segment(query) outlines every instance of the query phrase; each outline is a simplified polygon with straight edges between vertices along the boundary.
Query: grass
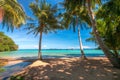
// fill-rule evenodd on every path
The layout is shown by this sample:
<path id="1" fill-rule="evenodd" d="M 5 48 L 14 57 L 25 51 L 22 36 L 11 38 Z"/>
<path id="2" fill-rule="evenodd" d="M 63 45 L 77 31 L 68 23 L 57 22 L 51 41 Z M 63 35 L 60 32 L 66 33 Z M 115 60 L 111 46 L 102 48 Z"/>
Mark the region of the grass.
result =
<path id="1" fill-rule="evenodd" d="M 24 80 L 24 77 L 20 76 L 12 76 L 11 75 L 10 80 Z"/>
<path id="2" fill-rule="evenodd" d="M 1 67 L 0 68 L 0 73 L 5 71 L 5 69 Z"/>
<path id="3" fill-rule="evenodd" d="M 0 59 L 0 73 L 5 71 L 4 67 L 3 69 L 2 67 L 6 65 L 8 62 L 8 60 L 2 59 Z"/>

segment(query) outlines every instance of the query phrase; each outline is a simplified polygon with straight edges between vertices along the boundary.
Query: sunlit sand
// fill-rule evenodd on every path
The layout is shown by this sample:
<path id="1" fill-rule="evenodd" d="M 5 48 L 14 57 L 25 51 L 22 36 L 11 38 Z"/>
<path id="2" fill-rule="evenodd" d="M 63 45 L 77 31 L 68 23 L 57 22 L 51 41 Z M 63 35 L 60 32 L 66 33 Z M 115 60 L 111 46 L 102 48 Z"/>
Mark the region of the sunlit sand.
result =
<path id="1" fill-rule="evenodd" d="M 41 61 L 42 60 L 37 60 L 33 61 L 31 65 L 28 66 L 18 73 L 14 75 L 17 75 L 24 76 L 25 78 L 25 80 L 30 80 L 28 79 L 37 80 L 119 80 L 120 76 L 120 70 L 113 67 L 110 63 L 107 58 L 103 57 L 95 57 L 93 58 L 88 58 L 88 60 L 81 61 L 80 58 L 70 58 L 54 59 L 45 59 Z"/>

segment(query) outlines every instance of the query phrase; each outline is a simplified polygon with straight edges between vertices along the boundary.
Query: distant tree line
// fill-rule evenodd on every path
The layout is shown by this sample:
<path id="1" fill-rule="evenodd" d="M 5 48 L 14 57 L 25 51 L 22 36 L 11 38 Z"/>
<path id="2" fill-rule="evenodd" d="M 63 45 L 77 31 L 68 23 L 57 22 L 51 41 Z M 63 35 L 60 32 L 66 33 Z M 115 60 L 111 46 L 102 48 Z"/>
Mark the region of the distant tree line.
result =
<path id="1" fill-rule="evenodd" d="M 7 36 L 2 32 L 0 32 L 0 52 L 5 51 L 13 51 L 18 49 L 18 45 L 16 45 L 14 41 L 9 37 Z"/>

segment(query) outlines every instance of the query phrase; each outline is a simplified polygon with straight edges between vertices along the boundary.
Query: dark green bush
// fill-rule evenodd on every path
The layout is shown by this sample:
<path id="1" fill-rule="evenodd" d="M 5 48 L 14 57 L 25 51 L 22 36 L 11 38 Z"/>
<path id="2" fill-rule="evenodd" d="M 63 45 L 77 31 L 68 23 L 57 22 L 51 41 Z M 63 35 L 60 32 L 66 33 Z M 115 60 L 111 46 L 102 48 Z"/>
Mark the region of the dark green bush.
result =
<path id="1" fill-rule="evenodd" d="M 11 75 L 10 80 L 24 80 L 24 77 L 22 76 L 12 76 Z"/>
<path id="2" fill-rule="evenodd" d="M 4 34 L 3 32 L 0 32 L 0 52 L 5 51 L 13 51 L 18 49 L 18 45 L 16 45 L 12 39 Z"/>

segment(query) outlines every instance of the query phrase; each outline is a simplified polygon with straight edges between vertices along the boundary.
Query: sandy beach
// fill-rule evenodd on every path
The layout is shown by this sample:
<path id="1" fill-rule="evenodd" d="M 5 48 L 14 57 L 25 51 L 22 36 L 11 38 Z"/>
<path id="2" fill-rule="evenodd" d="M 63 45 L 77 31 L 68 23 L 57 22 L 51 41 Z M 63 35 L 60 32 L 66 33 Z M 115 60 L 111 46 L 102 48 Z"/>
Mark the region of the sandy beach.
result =
<path id="1" fill-rule="evenodd" d="M 26 67 L 21 71 L 16 74 L 14 74 L 14 76 L 17 75 L 24 77 L 24 80 L 119 80 L 120 78 L 120 69 L 117 69 L 113 67 L 110 63 L 107 58 L 103 57 L 91 57 L 93 58 L 88 58 L 88 60 L 81 61 L 80 58 L 70 58 L 54 59 L 45 59 L 41 61 L 42 60 L 36 60 L 32 62 L 32 64 Z"/>
<path id="2" fill-rule="evenodd" d="M 120 0 L 0 0 L 0 80 L 120 80 Z M 82 59 L 87 57 L 87 59 Z"/>
<path id="3" fill-rule="evenodd" d="M 14 58 L 0 58 L 0 65 L 3 71 L 0 72 L 0 80 L 7 80 L 7 78 L 8 78 L 14 74 L 15 74 L 21 71 L 27 66 L 33 62 L 35 60 L 26 60 Z"/>

